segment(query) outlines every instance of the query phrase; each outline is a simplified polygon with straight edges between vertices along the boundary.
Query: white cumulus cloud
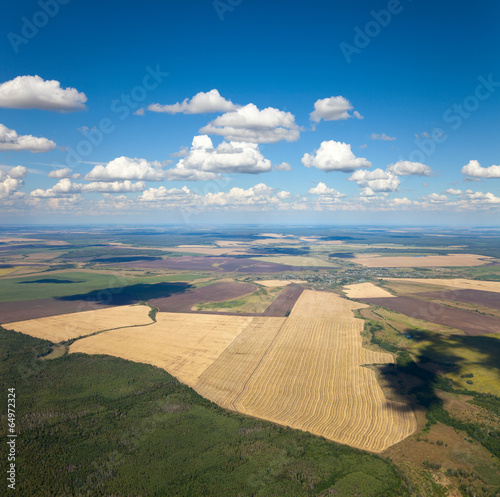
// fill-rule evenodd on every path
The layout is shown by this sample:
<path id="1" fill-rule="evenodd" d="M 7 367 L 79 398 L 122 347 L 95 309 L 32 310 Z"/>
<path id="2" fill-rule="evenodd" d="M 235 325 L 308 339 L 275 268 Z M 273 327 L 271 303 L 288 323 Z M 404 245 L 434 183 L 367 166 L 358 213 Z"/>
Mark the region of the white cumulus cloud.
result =
<path id="1" fill-rule="evenodd" d="M 62 178 L 57 184 L 50 188 L 45 190 L 41 189 L 37 189 L 31 192 L 29 196 L 41 198 L 47 198 L 58 197 L 71 194 L 80 193 L 123 193 L 143 191 L 145 188 L 145 184 L 142 180 L 133 184 L 130 180 L 109 182 L 110 181 L 94 182 L 85 184 L 79 183 L 74 183 L 68 178 Z"/>
<path id="2" fill-rule="evenodd" d="M 406 176 L 410 175 L 421 176 L 430 176 L 433 170 L 428 166 L 421 163 L 401 160 L 393 164 L 390 164 L 386 169 L 387 171 L 399 176 Z"/>
<path id="3" fill-rule="evenodd" d="M 463 166 L 461 172 L 466 175 L 477 178 L 482 178 L 486 179 L 495 178 L 500 178 L 500 165 L 494 165 L 487 167 L 482 167 L 477 160 L 471 160 L 467 165 Z"/>
<path id="4" fill-rule="evenodd" d="M 185 186 L 180 189 L 176 188 L 167 189 L 163 185 L 158 188 L 150 188 L 142 193 L 138 200 L 149 202 L 170 200 L 173 201 L 178 201 L 183 199 L 190 198 L 196 196 Z"/>
<path id="5" fill-rule="evenodd" d="M 167 180 L 211 180 L 221 173 L 233 173 L 256 174 L 272 171 L 272 163 L 262 155 L 257 144 L 253 143 L 231 141 L 229 142 L 224 141 L 215 148 L 211 139 L 206 134 L 193 137 L 192 146 L 185 156 L 175 166 L 167 171 Z M 285 167 L 283 163 L 276 167 L 281 168 Z"/>
<path id="6" fill-rule="evenodd" d="M 137 158 L 130 158 L 123 156 L 114 159 L 105 165 L 96 165 L 85 177 L 86 180 L 106 181 L 125 180 L 160 181 L 165 179 L 166 172 L 163 168 L 166 164 L 165 162 L 155 161 L 149 162 L 145 159 Z"/>
<path id="7" fill-rule="evenodd" d="M 357 183 L 360 188 L 362 188 L 362 195 L 367 196 L 372 196 L 377 193 L 385 193 L 397 191 L 401 182 L 397 176 L 390 172 L 378 168 L 372 171 L 362 170 L 355 171 L 349 180 Z"/>
<path id="8" fill-rule="evenodd" d="M 236 109 L 239 107 L 222 97 L 217 89 L 213 89 L 208 92 L 200 92 L 190 99 L 186 98 L 182 103 L 177 102 L 177 103 L 170 105 L 152 104 L 147 107 L 148 110 L 154 112 L 174 114 L 180 113 L 189 114 L 197 114 L 223 112 L 228 112 Z"/>
<path id="9" fill-rule="evenodd" d="M 478 204 L 500 204 L 500 198 L 495 196 L 493 193 L 489 192 L 484 193 L 482 192 L 475 192 L 467 189 L 466 194 L 467 198 L 471 203 Z"/>
<path id="10" fill-rule="evenodd" d="M 25 177 L 27 172 L 27 168 L 23 166 L 18 166 L 6 171 L 0 171 L 0 199 L 5 199 L 15 194 L 24 184 L 23 180 Z"/>
<path id="11" fill-rule="evenodd" d="M 260 110 L 253 104 L 249 104 L 234 111 L 226 113 L 218 117 L 200 130 L 200 133 L 220 135 L 228 140 L 240 142 L 267 143 L 273 143 L 285 140 L 290 142 L 298 139 L 300 135 L 300 130 L 295 121 L 294 115 L 289 112 L 285 112 L 275 108 L 270 107 Z"/>
<path id="12" fill-rule="evenodd" d="M 48 177 L 61 179 L 62 178 L 67 178 L 71 176 L 72 176 L 72 170 L 68 167 L 64 168 L 62 168 L 53 170 L 48 173 Z"/>
<path id="13" fill-rule="evenodd" d="M 19 76 L 9 81 L 0 84 L 0 107 L 22 109 L 37 109 L 53 111 L 66 112 L 81 110 L 85 109 L 85 103 L 87 100 L 85 93 L 77 91 L 75 88 L 62 88 L 60 82 L 55 80 L 45 80 L 36 75 L 34 76 Z"/>
<path id="14" fill-rule="evenodd" d="M 341 194 L 336 190 L 332 188 L 327 187 L 325 183 L 321 182 L 319 182 L 316 187 L 310 188 L 308 192 L 310 194 L 324 196 L 341 197 L 345 197 L 345 194 Z"/>
<path id="15" fill-rule="evenodd" d="M 238 187 L 233 188 L 228 192 L 208 193 L 203 198 L 203 203 L 207 206 L 217 206 L 221 207 L 236 206 L 243 206 L 268 205 L 279 204 L 280 200 L 274 193 L 274 189 L 262 183 L 260 183 L 246 190 Z M 281 196 L 285 195 L 289 192 L 283 192 Z"/>
<path id="16" fill-rule="evenodd" d="M 442 194 L 434 193 L 432 193 L 422 198 L 423 201 L 426 201 L 432 203 L 443 203 L 448 201 L 448 197 L 446 195 Z"/>
<path id="17" fill-rule="evenodd" d="M 373 165 L 365 158 L 359 158 L 354 155 L 349 144 L 342 142 L 338 142 L 331 140 L 322 142 L 319 149 L 315 151 L 312 155 L 307 153 L 302 157 L 302 164 L 306 167 L 315 167 L 327 172 L 334 171 L 339 171 L 348 172 L 365 167 L 370 167 Z"/>
<path id="18" fill-rule="evenodd" d="M 392 141 L 397 139 L 394 137 L 389 136 L 384 133 L 380 134 L 372 133 L 370 136 L 371 139 L 375 140 L 388 141 Z"/>
<path id="19" fill-rule="evenodd" d="M 16 131 L 8 128 L 4 125 L 0 123 L 0 151 L 6 151 L 10 150 L 15 151 L 22 151 L 27 150 L 33 153 L 37 153 L 48 152 L 56 147 L 56 143 L 43 137 L 35 137 L 31 135 L 18 135 Z"/>
<path id="20" fill-rule="evenodd" d="M 450 188 L 446 190 L 446 193 L 452 195 L 461 195 L 463 193 L 462 190 L 458 189 Z"/>
<path id="21" fill-rule="evenodd" d="M 364 118 L 356 111 L 352 114 L 349 113 L 353 108 L 352 103 L 342 96 L 333 96 L 331 97 L 317 100 L 314 105 L 314 110 L 310 115 L 310 119 L 315 122 L 320 122 L 321 120 L 328 121 L 345 120 L 354 116 L 359 119 Z"/>

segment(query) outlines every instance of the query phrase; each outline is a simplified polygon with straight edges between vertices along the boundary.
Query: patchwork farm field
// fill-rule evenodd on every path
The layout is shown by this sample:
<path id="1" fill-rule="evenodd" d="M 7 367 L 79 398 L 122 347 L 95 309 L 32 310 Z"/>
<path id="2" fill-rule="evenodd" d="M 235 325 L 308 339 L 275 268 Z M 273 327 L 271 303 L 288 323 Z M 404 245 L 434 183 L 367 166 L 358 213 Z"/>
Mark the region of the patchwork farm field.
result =
<path id="1" fill-rule="evenodd" d="M 10 329 L 56 343 L 80 337 L 104 330 L 122 327 L 146 325 L 153 322 L 148 315 L 150 311 L 149 306 L 139 305 L 130 305 L 98 310 L 80 312 L 75 314 L 66 314 L 16 322 L 7 323 L 3 325 L 6 329 Z"/>
<path id="2" fill-rule="evenodd" d="M 200 375 L 244 329 L 252 321 L 251 317 L 226 316 L 174 313 L 162 313 L 157 314 L 157 321 L 149 326 L 140 328 L 128 328 L 106 332 L 77 341 L 70 346 L 70 353 L 80 352 L 91 354 L 105 354 L 124 358 L 129 360 L 151 364 L 163 368 L 183 382 L 191 386 L 196 382 Z"/>
<path id="3" fill-rule="evenodd" d="M 180 430 L 174 450 L 181 460 L 187 448 L 209 439 L 214 426 L 173 395 L 166 404 L 151 406 L 133 375 L 147 369 L 185 389 L 186 395 L 212 411 L 220 412 L 225 424 L 245 420 L 230 449 L 224 436 L 220 441 L 222 453 L 232 452 L 224 461 L 209 460 L 207 474 L 220 465 L 233 476 L 247 456 L 262 462 L 262 447 L 268 436 L 259 426 L 270 426 L 285 439 L 289 434 L 322 442 L 328 447 L 372 458 L 347 446 L 381 454 L 395 462 L 411 494 L 453 497 L 461 495 L 493 496 L 500 483 L 500 423 L 497 416 L 500 396 L 500 282 L 498 236 L 486 230 L 484 235 L 426 230 L 333 230 L 319 227 L 258 229 L 154 228 L 150 230 L 133 228 L 65 231 L 36 235 L 42 244 L 16 233 L 19 243 L 0 242 L 0 323 L 20 333 L 1 331 L 0 344 L 6 335 L 19 343 L 42 342 L 40 356 L 23 362 L 23 373 L 42 387 L 52 390 L 40 413 L 30 408 L 22 429 L 33 424 L 36 444 L 39 440 L 37 420 L 47 416 L 43 441 L 71 422 L 73 413 L 89 412 L 76 420 L 95 428 L 94 415 L 102 412 L 102 400 L 119 395 L 106 383 L 112 375 L 104 365 L 130 371 L 125 383 L 128 406 L 123 429 L 136 433 L 141 416 L 129 426 L 133 410 L 152 407 L 173 420 L 164 433 Z M 320 471 L 326 452 L 310 455 L 313 466 L 301 467 L 303 442 L 273 448 L 262 470 L 264 485 L 242 494 L 271 493 L 270 481 L 293 480 L 308 495 L 388 496 L 370 478 L 361 491 L 359 471 L 346 487 Z M 148 467 L 157 466 L 161 454 L 164 473 L 171 471 L 172 441 L 155 436 L 148 437 Z M 54 418 L 66 404 L 71 395 L 78 397 L 82 383 L 88 384 L 88 407 L 70 408 L 63 419 Z M 115 426 L 121 404 L 100 417 L 99 427 Z M 72 478 L 81 468 L 65 473 L 65 460 L 56 478 Z M 197 461 L 190 481 L 199 481 L 201 466 Z M 52 385 L 49 373 L 61 368 L 61 377 Z M 68 446 L 76 447 L 77 429 L 68 436 Z M 115 495 L 127 495 L 126 486 L 112 487 Z M 69 377 L 72 365 L 80 364 L 79 376 Z M 206 446 L 196 457 L 206 459 Z M 96 401 L 94 384 L 102 388 Z M 275 495 L 296 495 L 282 489 Z M 209 427 L 200 440 L 201 427 Z M 131 466 L 122 474 L 128 480 Z M 187 482 L 182 496 L 191 491 Z M 61 394 L 62 381 L 68 388 Z"/>
<path id="4" fill-rule="evenodd" d="M 273 263 L 299 267 L 319 267 L 332 268 L 337 267 L 336 264 L 314 257 L 304 256 L 267 256 L 263 257 L 253 258 L 254 260 Z"/>
<path id="5" fill-rule="evenodd" d="M 384 280 L 390 283 L 403 284 L 415 284 L 429 286 L 427 285 L 432 285 L 440 287 L 459 289 L 467 289 L 484 291 L 500 293 L 500 282 L 492 281 L 473 280 L 460 278 L 441 279 L 431 278 L 427 279 L 415 278 L 384 278 Z"/>
<path id="6" fill-rule="evenodd" d="M 156 298 L 149 300 L 149 304 L 154 306 L 163 312 L 190 312 L 193 306 L 200 303 L 211 302 L 219 302 L 234 298 L 238 298 L 253 292 L 257 289 L 256 285 L 247 283 L 233 282 L 221 282 L 194 289 L 190 289 L 178 294 L 165 297 Z"/>
<path id="7" fill-rule="evenodd" d="M 367 450 L 379 452 L 405 438 L 416 430 L 416 420 L 412 411 L 408 406 L 387 400 L 371 371 L 360 366 L 364 364 L 392 362 L 392 356 L 363 349 L 361 345 L 362 320 L 354 319 L 348 309 L 357 307 L 333 294 L 304 291 L 289 317 L 278 329 L 245 330 L 202 375 L 195 389 L 220 405 L 240 412 L 311 432 L 332 440 Z M 318 315 L 319 308 L 324 311 Z"/>
<path id="8" fill-rule="evenodd" d="M 274 273 L 295 270 L 294 266 L 263 261 L 258 261 L 248 258 L 244 258 L 209 256 L 182 256 L 150 261 L 142 261 L 120 264 L 124 267 L 132 267 L 142 269 L 164 269 L 177 270 L 200 271 L 212 271 L 221 273 L 226 272 L 257 273 Z"/>
<path id="9" fill-rule="evenodd" d="M 362 449 L 379 452 L 403 439 L 416 430 L 416 420 L 410 406 L 386 400 L 372 370 L 361 367 L 365 364 L 393 362 L 392 355 L 364 350 L 360 333 L 364 322 L 353 317 L 352 310 L 363 306 L 329 293 L 306 290 L 296 286 L 289 286 L 282 291 L 283 297 L 269 314 L 278 314 L 293 301 L 294 305 L 289 317 L 261 317 L 159 312 L 154 323 L 149 320 L 147 306 L 130 306 L 9 323 L 6 327 L 55 342 L 60 342 L 104 330 L 108 330 L 76 341 L 70 345 L 70 353 L 105 354 L 161 367 L 211 400 L 226 408 L 312 433 Z"/>
<path id="10" fill-rule="evenodd" d="M 374 268 L 407 267 L 458 267 L 462 266 L 466 267 L 479 266 L 490 263 L 492 258 L 473 254 L 452 254 L 448 255 L 403 256 L 391 256 L 393 257 L 359 255 L 353 261 L 364 266 Z"/>
<path id="11" fill-rule="evenodd" d="M 391 297 L 387 298 L 361 298 L 362 301 L 372 305 L 384 307 L 410 317 L 422 320 L 461 330 L 468 335 L 479 335 L 499 333 L 500 329 L 500 320 L 494 317 L 469 311 L 453 308 L 433 302 L 409 297 Z"/>
<path id="12" fill-rule="evenodd" d="M 162 367 L 206 397 L 224 407 L 243 413 L 314 433 L 335 441 L 378 452 L 410 435 L 416 428 L 416 419 L 408 405 L 387 401 L 372 371 L 361 366 L 365 364 L 393 362 L 392 355 L 365 350 L 361 344 L 362 320 L 353 318 L 352 310 L 364 305 L 350 302 L 334 294 L 321 292 L 305 291 L 301 295 L 288 318 L 248 317 L 159 313 L 155 324 L 145 327 L 107 331 L 78 341 L 71 345 L 70 352 L 113 355 Z"/>

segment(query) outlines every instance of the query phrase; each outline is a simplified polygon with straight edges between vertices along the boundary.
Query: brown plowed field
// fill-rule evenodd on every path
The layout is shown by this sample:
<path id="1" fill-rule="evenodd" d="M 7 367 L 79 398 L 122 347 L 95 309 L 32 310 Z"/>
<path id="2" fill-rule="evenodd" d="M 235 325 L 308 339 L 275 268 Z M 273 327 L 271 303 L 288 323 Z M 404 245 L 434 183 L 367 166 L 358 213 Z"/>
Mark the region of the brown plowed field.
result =
<path id="1" fill-rule="evenodd" d="M 438 300 L 457 301 L 481 305 L 482 306 L 500 310 L 500 295 L 497 293 L 477 290 L 465 289 L 448 289 L 443 291 L 429 292 L 423 292 L 417 293 L 414 295 Z"/>
<path id="2" fill-rule="evenodd" d="M 364 298 L 360 300 L 369 304 L 381 306 L 408 316 L 414 318 L 434 323 L 461 330 L 468 335 L 480 335 L 485 334 L 500 333 L 500 320 L 496 318 L 473 312 L 457 309 L 453 309 L 439 304 L 413 298 L 409 297 L 393 297 L 391 298 Z"/>
<path id="3" fill-rule="evenodd" d="M 108 309 L 117 305 L 108 305 L 99 303 L 95 301 L 83 300 L 73 300 L 73 301 L 51 298 L 49 299 L 43 299 L 26 301 L 10 302 L 0 302 L 0 323 L 5 323 L 40 318 L 65 314 L 83 312 L 93 310 Z"/>
<path id="4" fill-rule="evenodd" d="M 270 306 L 266 309 L 262 315 L 268 317 L 285 317 L 289 311 L 291 311 L 295 304 L 297 300 L 300 296 L 304 290 L 301 286 L 292 285 L 284 288 L 279 294 Z"/>
<path id="5" fill-rule="evenodd" d="M 172 295 L 168 297 L 158 298 L 149 300 L 148 303 L 156 307 L 161 311 L 166 312 L 191 312 L 191 308 L 196 304 L 208 302 L 220 302 L 237 298 L 253 292 L 258 288 L 254 285 L 249 283 L 231 282 L 220 282 L 205 287 L 197 288 L 181 293 Z"/>

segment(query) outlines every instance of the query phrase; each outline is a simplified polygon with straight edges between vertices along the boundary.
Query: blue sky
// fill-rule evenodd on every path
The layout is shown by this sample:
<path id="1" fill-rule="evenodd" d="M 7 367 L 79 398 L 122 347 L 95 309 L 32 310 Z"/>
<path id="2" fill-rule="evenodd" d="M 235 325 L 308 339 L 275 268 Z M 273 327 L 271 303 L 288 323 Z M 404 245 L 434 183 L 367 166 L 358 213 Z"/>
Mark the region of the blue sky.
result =
<path id="1" fill-rule="evenodd" d="M 44 0 L 8 2 L 0 21 L 0 204 L 4 222 L 56 223 L 131 222 L 222 222 L 428 224 L 499 224 L 500 197 L 499 118 L 500 113 L 499 22 L 500 6 L 496 1 L 471 2 L 391 0 L 379 1 L 310 1 L 210 0 L 119 2 Z"/>

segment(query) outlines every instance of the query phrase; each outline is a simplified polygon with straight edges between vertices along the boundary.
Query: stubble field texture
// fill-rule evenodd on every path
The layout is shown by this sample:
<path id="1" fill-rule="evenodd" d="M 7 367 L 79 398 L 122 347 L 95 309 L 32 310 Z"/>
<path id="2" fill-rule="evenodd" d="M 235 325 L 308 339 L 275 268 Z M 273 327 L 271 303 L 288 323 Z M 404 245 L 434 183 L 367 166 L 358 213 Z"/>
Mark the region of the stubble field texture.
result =
<path id="1" fill-rule="evenodd" d="M 153 323 L 148 315 L 151 309 L 144 305 L 129 305 L 124 306 L 59 315 L 8 323 L 2 326 L 7 329 L 11 329 L 38 338 L 44 339 L 56 343 L 88 335 L 100 331 L 123 327 L 147 325 Z"/>
<path id="2" fill-rule="evenodd" d="M 85 335 L 100 330 L 110 330 L 75 341 L 70 347 L 69 353 L 105 354 L 161 367 L 208 399 L 228 409 L 313 433 L 331 440 L 378 453 L 412 434 L 417 428 L 416 417 L 408 405 L 387 400 L 373 372 L 362 365 L 393 363 L 393 357 L 389 354 L 370 351 L 363 348 L 361 333 L 365 321 L 353 317 L 352 310 L 367 306 L 343 298 L 333 293 L 305 290 L 301 294 L 288 317 L 262 317 L 160 312 L 156 316 L 157 321 L 146 326 L 133 326 L 117 329 L 124 324 L 144 325 L 148 323 L 147 306 L 129 306 L 13 323 L 9 327 L 21 332 L 56 342 Z"/>

